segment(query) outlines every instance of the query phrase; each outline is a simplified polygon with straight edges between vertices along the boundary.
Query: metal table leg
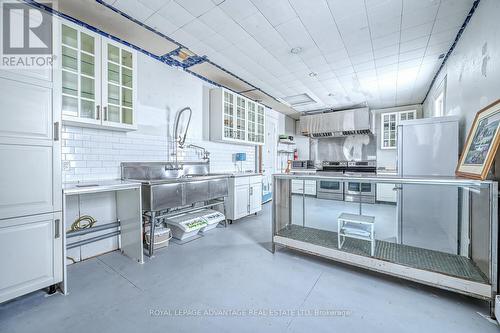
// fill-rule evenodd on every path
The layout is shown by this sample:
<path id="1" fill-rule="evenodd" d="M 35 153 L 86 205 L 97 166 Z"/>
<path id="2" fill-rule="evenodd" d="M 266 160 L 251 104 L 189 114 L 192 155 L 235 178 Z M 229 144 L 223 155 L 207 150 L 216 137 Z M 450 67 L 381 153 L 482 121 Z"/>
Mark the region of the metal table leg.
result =
<path id="1" fill-rule="evenodd" d="M 154 253 L 154 236 L 156 217 L 156 213 L 152 211 L 151 213 L 150 222 L 150 236 L 149 253 L 149 257 L 152 257 Z"/>

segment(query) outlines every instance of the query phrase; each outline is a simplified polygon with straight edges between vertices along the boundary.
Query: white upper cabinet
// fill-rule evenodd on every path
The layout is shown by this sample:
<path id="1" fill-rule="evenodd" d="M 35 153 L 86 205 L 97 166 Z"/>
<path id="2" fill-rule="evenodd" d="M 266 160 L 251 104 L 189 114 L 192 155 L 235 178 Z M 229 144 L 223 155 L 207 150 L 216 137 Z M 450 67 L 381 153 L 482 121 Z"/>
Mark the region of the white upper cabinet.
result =
<path id="1" fill-rule="evenodd" d="M 63 123 L 92 127 L 106 127 L 121 130 L 135 130 L 136 86 L 136 65 L 137 57 L 135 51 L 125 46 L 69 22 L 62 22 L 61 27 L 61 88 L 62 98 L 61 102 Z"/>
<path id="2" fill-rule="evenodd" d="M 417 117 L 417 110 L 408 110 L 406 111 L 393 112 L 381 113 L 381 149 L 397 149 L 397 127 L 401 121 L 416 119 Z"/>
<path id="3" fill-rule="evenodd" d="M 103 94 L 102 100 L 103 104 L 103 124 L 109 126 L 119 126 L 128 129 L 136 129 L 135 125 L 136 93 L 136 77 L 136 56 L 132 50 L 120 44 L 107 40 L 103 39 L 103 78 L 102 82 L 106 85 L 102 90 Z"/>
<path id="4" fill-rule="evenodd" d="M 265 123 L 264 106 L 244 97 L 223 88 L 211 89 L 210 98 L 210 122 L 211 126 L 210 133 L 211 140 L 245 144 L 260 145 L 264 144 L 264 133 Z"/>

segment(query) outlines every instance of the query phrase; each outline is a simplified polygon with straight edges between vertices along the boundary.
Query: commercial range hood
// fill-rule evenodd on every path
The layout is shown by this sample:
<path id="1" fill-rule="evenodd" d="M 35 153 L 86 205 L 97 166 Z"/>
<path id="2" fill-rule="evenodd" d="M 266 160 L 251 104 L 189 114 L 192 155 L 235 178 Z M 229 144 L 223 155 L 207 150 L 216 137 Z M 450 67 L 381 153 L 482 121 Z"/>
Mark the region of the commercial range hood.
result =
<path id="1" fill-rule="evenodd" d="M 368 108 L 357 108 L 359 109 L 354 109 L 306 115 L 300 117 L 300 128 L 303 135 L 319 138 L 335 137 L 339 137 L 357 134 L 367 134 L 371 133 L 371 116 Z"/>

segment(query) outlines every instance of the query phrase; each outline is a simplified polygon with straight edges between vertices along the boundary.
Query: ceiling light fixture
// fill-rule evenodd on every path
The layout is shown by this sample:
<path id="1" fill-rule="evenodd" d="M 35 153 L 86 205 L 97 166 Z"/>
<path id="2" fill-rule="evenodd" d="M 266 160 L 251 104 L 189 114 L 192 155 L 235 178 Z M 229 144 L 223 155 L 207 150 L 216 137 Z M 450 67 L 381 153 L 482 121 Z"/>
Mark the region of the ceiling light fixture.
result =
<path id="1" fill-rule="evenodd" d="M 309 75 L 309 77 L 316 77 L 318 74 L 314 72 L 310 72 Z"/>
<path id="2" fill-rule="evenodd" d="M 295 47 L 291 49 L 290 52 L 290 53 L 294 54 L 298 54 L 302 52 L 302 48 L 300 47 Z"/>

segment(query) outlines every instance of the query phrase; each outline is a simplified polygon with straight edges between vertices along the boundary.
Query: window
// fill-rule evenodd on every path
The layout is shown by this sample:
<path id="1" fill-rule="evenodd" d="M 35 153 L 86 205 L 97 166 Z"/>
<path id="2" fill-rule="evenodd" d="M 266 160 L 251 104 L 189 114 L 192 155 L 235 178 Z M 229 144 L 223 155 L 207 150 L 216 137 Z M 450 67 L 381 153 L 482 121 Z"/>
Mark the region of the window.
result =
<path id="1" fill-rule="evenodd" d="M 434 116 L 437 117 L 444 116 L 444 91 L 441 91 L 439 95 L 437 97 L 434 102 Z"/>

